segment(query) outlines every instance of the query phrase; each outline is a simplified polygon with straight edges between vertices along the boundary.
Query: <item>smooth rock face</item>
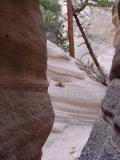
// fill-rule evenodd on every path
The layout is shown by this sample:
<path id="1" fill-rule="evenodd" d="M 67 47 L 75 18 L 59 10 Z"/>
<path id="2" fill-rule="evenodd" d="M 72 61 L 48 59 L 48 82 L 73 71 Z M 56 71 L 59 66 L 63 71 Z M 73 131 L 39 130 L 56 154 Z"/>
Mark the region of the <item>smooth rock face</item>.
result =
<path id="1" fill-rule="evenodd" d="M 115 54 L 113 58 L 112 67 L 110 73 L 110 80 L 111 80 L 115 78 L 120 78 L 120 69 L 119 71 L 120 67 L 120 62 L 119 64 L 120 60 L 120 6 L 119 8 L 120 4 L 120 1 L 119 0 L 115 0 L 117 1 L 115 2 L 112 10 L 112 21 L 115 27 L 115 32 L 116 30 L 114 38 L 114 46 L 116 50 L 115 49 Z"/>
<path id="2" fill-rule="evenodd" d="M 106 87 L 99 83 L 94 81 L 87 76 L 84 71 L 80 70 L 78 65 L 76 63 L 76 59 L 72 58 L 66 53 L 61 49 L 54 44 L 48 41 L 47 45 L 48 51 L 48 67 L 47 74 L 49 82 L 49 92 L 54 110 L 55 114 L 55 122 L 51 133 L 43 149 L 43 155 L 42 160 L 78 160 L 80 154 L 90 134 L 91 129 L 93 124 L 98 116 L 100 108 L 100 104 L 105 94 Z"/>
<path id="3" fill-rule="evenodd" d="M 119 0 L 115 0 L 112 10 L 112 22 L 115 28 L 114 42 L 113 40 L 113 42 L 114 48 L 118 48 L 117 47 L 120 43 L 120 13 L 119 9 L 120 11 L 119 6 Z"/>
<path id="4" fill-rule="evenodd" d="M 117 26 L 116 33 L 117 39 L 115 36 L 116 51 L 114 56 L 111 70 L 110 75 L 110 83 L 109 83 L 107 91 L 103 101 L 102 100 L 101 109 L 102 115 L 99 119 L 95 124 L 92 130 L 91 134 L 87 143 L 83 150 L 83 151 L 79 159 L 80 160 L 119 160 L 120 158 L 120 49 L 119 45 L 120 37 L 119 33 L 120 27 L 120 19 L 118 18 L 119 14 L 119 7 L 120 1 L 117 1 L 114 6 L 113 9 L 113 23 Z M 115 19 L 116 15 L 117 17 L 115 21 Z M 119 41 L 118 38 L 118 34 L 119 36 Z"/>
<path id="5" fill-rule="evenodd" d="M 47 59 L 46 52 L 46 41 L 41 14 L 39 10 L 39 4 L 38 0 L 19 0 L 1 0 L 0 3 L 0 160 L 40 160 L 42 153 L 42 148 L 51 130 L 53 124 L 54 116 L 51 104 L 48 93 L 48 84 L 46 76 Z"/>

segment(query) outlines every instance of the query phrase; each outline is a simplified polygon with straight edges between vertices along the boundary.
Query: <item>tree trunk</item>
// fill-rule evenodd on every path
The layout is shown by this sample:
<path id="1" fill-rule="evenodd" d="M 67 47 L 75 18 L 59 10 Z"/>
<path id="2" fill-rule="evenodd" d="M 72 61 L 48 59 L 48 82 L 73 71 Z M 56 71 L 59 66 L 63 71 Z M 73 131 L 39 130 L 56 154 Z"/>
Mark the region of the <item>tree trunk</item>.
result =
<path id="1" fill-rule="evenodd" d="M 71 57 L 75 57 L 74 48 L 74 40 L 73 25 L 73 15 L 72 4 L 71 0 L 67 0 L 67 7 L 68 21 L 68 29 L 69 43 L 69 49 L 70 55 Z"/>

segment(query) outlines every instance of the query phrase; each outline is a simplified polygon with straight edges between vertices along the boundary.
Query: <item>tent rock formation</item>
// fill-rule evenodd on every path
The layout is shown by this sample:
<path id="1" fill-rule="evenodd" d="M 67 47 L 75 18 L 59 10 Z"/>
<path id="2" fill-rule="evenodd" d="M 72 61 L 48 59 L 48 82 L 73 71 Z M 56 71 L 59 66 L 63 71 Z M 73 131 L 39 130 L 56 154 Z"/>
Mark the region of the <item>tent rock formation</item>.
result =
<path id="1" fill-rule="evenodd" d="M 39 9 L 39 4 L 38 0 L 19 0 L 1 0 L 0 3 L 0 160 L 40 160 L 41 158 L 42 147 L 46 140 L 51 130 L 54 118 L 54 116 L 51 104 L 48 93 L 48 84 L 46 76 L 47 59 L 46 52 L 46 42 L 41 15 Z"/>

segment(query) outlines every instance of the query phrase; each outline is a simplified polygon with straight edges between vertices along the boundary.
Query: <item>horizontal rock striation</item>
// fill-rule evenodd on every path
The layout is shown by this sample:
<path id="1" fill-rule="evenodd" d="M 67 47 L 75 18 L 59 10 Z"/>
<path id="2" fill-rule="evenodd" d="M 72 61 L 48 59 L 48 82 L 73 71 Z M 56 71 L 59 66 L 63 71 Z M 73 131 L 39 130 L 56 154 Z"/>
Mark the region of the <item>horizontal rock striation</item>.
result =
<path id="1" fill-rule="evenodd" d="M 22 0 L 1 0 L 0 3 L 0 160 L 40 160 L 42 153 L 42 148 L 51 130 L 53 123 L 54 115 L 48 93 L 48 82 L 46 77 L 47 59 L 46 41 L 43 24 L 40 11 L 39 10 L 39 4 L 38 0 L 28 0 L 30 1 Z"/>

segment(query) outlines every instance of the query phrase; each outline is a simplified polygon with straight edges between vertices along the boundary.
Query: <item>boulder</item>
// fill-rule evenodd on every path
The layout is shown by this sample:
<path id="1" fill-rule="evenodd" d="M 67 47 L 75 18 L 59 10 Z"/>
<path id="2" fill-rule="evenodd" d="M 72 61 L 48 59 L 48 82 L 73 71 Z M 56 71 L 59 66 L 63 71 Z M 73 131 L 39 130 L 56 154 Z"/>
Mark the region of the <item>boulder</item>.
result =
<path id="1" fill-rule="evenodd" d="M 39 0 L 28 0 L 30 1 L 22 0 L 1 0 L 0 3 L 0 54 L 0 160 L 36 160 L 41 159 L 42 152 L 42 148 L 51 130 L 53 123 L 54 115 L 48 93 L 48 82 L 46 76 L 47 61 L 46 46 L 46 41 L 42 18 L 39 8 Z"/>

